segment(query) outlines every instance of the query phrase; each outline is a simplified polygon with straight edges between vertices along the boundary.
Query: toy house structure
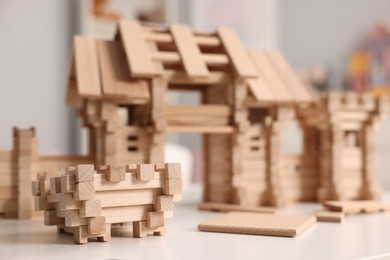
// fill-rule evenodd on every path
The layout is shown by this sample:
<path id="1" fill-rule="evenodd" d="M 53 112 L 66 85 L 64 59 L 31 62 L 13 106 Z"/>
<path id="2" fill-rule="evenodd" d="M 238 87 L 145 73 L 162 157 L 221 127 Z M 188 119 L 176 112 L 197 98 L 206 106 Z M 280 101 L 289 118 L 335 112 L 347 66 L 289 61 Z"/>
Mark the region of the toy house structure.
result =
<path id="1" fill-rule="evenodd" d="M 80 37 L 75 38 L 73 66 L 68 92 L 68 103 L 78 106 L 85 125 L 89 126 L 91 134 L 90 149 L 99 164 L 119 164 L 127 161 L 159 163 L 163 161 L 163 148 L 167 132 L 193 132 L 203 134 L 204 150 L 204 202 L 236 204 L 241 206 L 282 205 L 296 201 L 311 201 L 329 199 L 360 199 L 377 198 L 379 194 L 373 167 L 373 128 L 386 111 L 385 100 L 375 98 L 369 95 L 337 94 L 321 97 L 301 83 L 280 53 L 273 51 L 247 51 L 233 30 L 222 28 L 211 34 L 193 32 L 187 25 L 172 25 L 168 27 L 142 25 L 134 21 L 119 21 L 117 36 L 113 41 L 109 41 Z M 284 154 L 281 148 L 282 144 L 281 131 L 295 117 L 303 131 L 303 153 L 298 155 Z M 194 91 L 200 93 L 201 105 L 170 105 L 167 96 L 170 91 Z M 117 113 L 118 108 L 125 109 L 127 113 L 126 120 L 120 119 Z M 354 139 L 359 145 L 351 147 Z"/>
<path id="2" fill-rule="evenodd" d="M 194 32 L 187 25 L 171 25 L 166 27 L 122 20 L 118 24 L 117 36 L 111 41 L 78 36 L 74 37 L 74 49 L 67 93 L 67 103 L 76 107 L 85 127 L 89 130 L 89 156 L 73 158 L 97 165 L 140 163 L 163 163 L 165 139 L 168 132 L 188 132 L 201 133 L 203 138 L 204 174 L 204 184 L 203 203 L 226 204 L 241 206 L 281 206 L 296 201 L 312 201 L 328 199 L 360 199 L 377 198 L 380 193 L 376 182 L 373 162 L 374 128 L 387 110 L 386 100 L 368 95 L 345 94 L 319 95 L 301 83 L 282 55 L 275 51 L 247 51 L 234 31 L 228 28 L 222 28 L 211 34 Z M 282 151 L 282 131 L 291 120 L 297 120 L 303 134 L 303 150 L 301 154 L 288 154 Z M 170 91 L 191 91 L 200 93 L 201 101 L 200 105 L 179 105 L 169 104 L 167 96 Z M 43 172 L 45 167 L 37 167 Z"/>

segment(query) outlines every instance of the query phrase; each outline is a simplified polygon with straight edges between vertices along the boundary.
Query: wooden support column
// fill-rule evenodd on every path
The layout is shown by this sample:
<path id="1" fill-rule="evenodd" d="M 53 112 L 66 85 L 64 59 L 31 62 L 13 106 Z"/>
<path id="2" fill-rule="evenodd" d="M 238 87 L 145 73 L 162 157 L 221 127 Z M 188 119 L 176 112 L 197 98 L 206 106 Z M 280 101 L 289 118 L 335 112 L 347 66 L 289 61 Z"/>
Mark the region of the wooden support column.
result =
<path id="1" fill-rule="evenodd" d="M 243 177 L 243 159 L 242 155 L 244 148 L 243 148 L 245 136 L 248 132 L 250 128 L 250 124 L 249 120 L 248 109 L 245 103 L 246 98 L 248 94 L 247 91 L 248 91 L 247 86 L 242 78 L 238 78 L 235 82 L 233 87 L 234 91 L 234 116 L 233 120 L 235 128 L 235 131 L 232 137 L 232 187 L 233 185 L 232 201 L 241 205 L 247 205 L 247 201 L 246 196 L 248 196 L 246 187 L 239 184 L 244 183 L 239 180 Z"/>
<path id="2" fill-rule="evenodd" d="M 336 126 L 330 127 L 331 138 L 331 142 L 327 141 L 331 144 L 331 156 L 330 160 L 332 161 L 332 165 L 330 175 L 330 193 L 331 199 L 341 200 L 345 199 L 344 198 L 341 182 L 342 178 L 341 177 L 342 172 L 341 171 L 341 164 L 343 144 L 343 133 L 340 128 Z"/>
<path id="3" fill-rule="evenodd" d="M 35 137 L 35 129 L 33 128 L 26 130 L 21 130 L 14 128 L 14 146 L 13 155 L 16 173 L 18 177 L 18 198 L 17 215 L 18 219 L 29 219 L 32 217 L 33 207 L 33 201 L 31 196 L 32 192 L 31 184 L 32 182 L 32 177 L 34 173 L 34 162 L 36 162 L 38 158 L 37 151 L 37 141 Z"/>
<path id="4" fill-rule="evenodd" d="M 164 163 L 164 151 L 166 136 L 166 120 L 164 114 L 168 84 L 166 80 L 159 76 L 158 76 L 151 79 L 151 114 L 151 118 L 153 129 L 152 138 L 151 136 L 152 143 L 150 151 L 149 163 Z"/>
<path id="5" fill-rule="evenodd" d="M 362 148 L 362 160 L 363 164 L 362 181 L 362 188 L 361 195 L 362 199 L 377 200 L 381 198 L 381 189 L 379 184 L 376 179 L 375 151 L 375 142 L 374 137 L 375 131 L 374 127 L 370 124 L 364 125 L 360 136 L 360 140 Z"/>

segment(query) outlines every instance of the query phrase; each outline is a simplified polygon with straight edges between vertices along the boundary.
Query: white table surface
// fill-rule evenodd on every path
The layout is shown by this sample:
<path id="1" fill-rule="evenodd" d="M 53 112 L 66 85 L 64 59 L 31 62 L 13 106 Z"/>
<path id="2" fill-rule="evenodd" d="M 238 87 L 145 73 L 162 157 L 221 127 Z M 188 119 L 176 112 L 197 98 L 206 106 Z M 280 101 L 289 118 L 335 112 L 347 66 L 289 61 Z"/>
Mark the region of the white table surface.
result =
<path id="1" fill-rule="evenodd" d="M 201 212 L 195 208 L 200 199 L 201 190 L 200 186 L 192 186 L 185 191 L 183 201 L 176 205 L 173 219 L 169 220 L 167 234 L 161 237 L 153 236 L 141 239 L 129 237 L 113 237 L 111 241 L 103 243 L 99 242 L 90 242 L 84 245 L 75 245 L 72 236 L 64 234 L 57 234 L 55 227 L 44 227 L 42 218 L 24 221 L 10 220 L 0 220 L 0 259 L 133 259 L 241 259 L 345 259 L 368 258 L 390 258 L 390 213 L 378 213 L 362 215 L 348 216 L 343 223 L 317 223 L 297 237 L 293 238 L 200 232 L 196 229 L 199 223 L 220 214 L 215 212 Z M 290 213 L 311 214 L 320 208 L 320 204 L 308 203 L 289 207 L 286 211 Z M 390 199 L 390 194 L 386 194 L 386 199 Z"/>

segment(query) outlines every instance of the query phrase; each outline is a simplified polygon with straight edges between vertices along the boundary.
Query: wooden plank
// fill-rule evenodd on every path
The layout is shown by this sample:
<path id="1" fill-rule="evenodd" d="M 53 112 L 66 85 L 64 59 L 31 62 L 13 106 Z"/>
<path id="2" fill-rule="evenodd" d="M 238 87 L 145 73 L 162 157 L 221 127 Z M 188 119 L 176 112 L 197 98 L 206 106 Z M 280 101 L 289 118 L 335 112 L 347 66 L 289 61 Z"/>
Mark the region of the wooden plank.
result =
<path id="1" fill-rule="evenodd" d="M 101 85 L 99 71 L 98 55 L 97 53 L 96 42 L 94 39 L 80 36 L 74 36 L 74 47 L 75 59 L 76 73 L 77 85 L 78 93 L 80 97 L 94 97 L 96 98 L 101 97 Z"/>
<path id="2" fill-rule="evenodd" d="M 390 205 L 385 204 L 379 201 L 369 200 L 361 200 L 357 201 L 324 201 L 323 205 L 327 208 L 332 211 L 336 211 L 343 212 L 347 214 L 365 213 L 369 212 L 388 211 L 390 210 Z"/>
<path id="3" fill-rule="evenodd" d="M 192 133 L 214 133 L 225 134 L 229 134 L 234 132 L 234 128 L 230 126 L 168 126 L 167 129 L 168 132 L 173 132 Z"/>
<path id="4" fill-rule="evenodd" d="M 183 64 L 185 70 L 190 77 L 205 77 L 209 76 L 209 72 L 207 67 L 205 63 L 198 45 L 196 43 L 192 32 L 190 28 L 186 25 L 173 24 L 169 27 L 175 42 Z"/>
<path id="5" fill-rule="evenodd" d="M 289 90 L 293 97 L 295 101 L 300 102 L 313 102 L 314 100 L 310 93 L 307 89 L 299 79 L 296 74 L 293 70 L 280 52 L 276 51 L 266 51 L 264 53 L 267 58 L 272 65 L 275 71 L 283 82 L 285 86 Z"/>
<path id="6" fill-rule="evenodd" d="M 194 116 L 227 116 L 231 115 L 232 111 L 232 110 L 229 106 L 223 105 L 166 105 L 164 112 L 168 115 L 173 115 Z"/>
<path id="7" fill-rule="evenodd" d="M 248 56 L 248 54 L 245 48 L 234 30 L 229 28 L 219 28 L 217 31 L 218 36 L 219 36 L 224 47 L 229 56 L 233 66 L 235 70 L 240 77 L 248 78 L 254 78 L 258 76 L 257 70 Z"/>
<path id="8" fill-rule="evenodd" d="M 323 210 L 316 213 L 317 221 L 320 222 L 334 222 L 341 223 L 344 218 L 345 214 L 343 212 L 339 212 Z"/>
<path id="9" fill-rule="evenodd" d="M 313 216 L 300 216 L 277 214 L 267 214 L 247 212 L 230 212 L 218 217 L 201 223 L 198 227 L 200 231 L 242 234 L 263 235 L 275 236 L 294 237 L 298 235 L 316 222 L 316 218 Z"/>
<path id="10" fill-rule="evenodd" d="M 198 204 L 198 210 L 211 211 L 228 212 L 232 211 L 249 212 L 268 213 L 273 214 L 275 213 L 279 213 L 277 209 L 273 207 L 255 207 L 243 206 L 235 204 L 221 203 L 205 202 Z"/>
<path id="11" fill-rule="evenodd" d="M 143 33 L 140 25 L 137 21 L 121 20 L 119 23 L 119 28 L 125 50 L 129 66 L 130 72 L 133 77 L 151 77 L 157 73 L 154 68 L 153 64 L 148 47 L 143 37 Z"/>
<path id="12" fill-rule="evenodd" d="M 138 190 L 130 190 L 108 191 L 104 191 L 96 192 L 94 199 L 97 199 L 101 201 L 101 207 L 105 208 L 106 207 L 133 206 L 138 205 L 145 205 L 152 204 L 156 203 L 157 196 L 162 194 L 162 189 L 140 189 Z"/>
<path id="13" fill-rule="evenodd" d="M 275 71 L 264 54 L 264 52 L 255 51 L 251 51 L 249 54 L 257 69 L 260 78 L 264 80 L 266 86 L 270 88 L 269 91 L 273 93 L 273 96 L 277 102 L 293 102 L 294 100 L 292 97 L 290 92 L 285 88 L 284 84 L 277 73 Z"/>
<path id="14" fill-rule="evenodd" d="M 262 102 L 275 102 L 276 99 L 273 94 L 269 85 L 268 87 L 267 85 L 263 79 L 259 78 L 254 78 L 256 79 L 247 79 L 246 82 L 249 88 L 257 101 Z"/>
<path id="15" fill-rule="evenodd" d="M 101 70 L 103 93 L 104 97 L 108 97 L 124 99 L 144 99 L 146 100 L 150 98 L 149 90 L 147 84 L 142 80 L 132 79 L 128 72 L 129 70 L 124 50 L 120 42 L 116 41 L 108 41 L 98 40 L 97 45 Z"/>

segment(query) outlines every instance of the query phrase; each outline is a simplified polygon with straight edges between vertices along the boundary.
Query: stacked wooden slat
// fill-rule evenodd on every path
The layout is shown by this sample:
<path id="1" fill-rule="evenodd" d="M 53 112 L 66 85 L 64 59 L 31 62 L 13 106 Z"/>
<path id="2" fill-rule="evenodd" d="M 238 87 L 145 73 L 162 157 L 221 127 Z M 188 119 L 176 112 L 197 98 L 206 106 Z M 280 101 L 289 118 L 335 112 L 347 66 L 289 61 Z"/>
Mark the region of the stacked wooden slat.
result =
<path id="1" fill-rule="evenodd" d="M 14 168 L 13 160 L 12 151 L 0 151 L 0 214 L 6 217 L 17 217 L 18 203 L 18 178 L 17 174 L 11 174 L 14 173 L 13 167 Z"/>
<path id="2" fill-rule="evenodd" d="M 74 234 L 75 243 L 87 243 L 88 238 L 96 237 L 100 241 L 108 241 L 111 236 L 110 226 L 114 224 L 133 223 L 133 236 L 138 237 L 143 237 L 149 234 L 161 235 L 165 233 L 166 219 L 173 216 L 174 201 L 181 200 L 182 186 L 180 164 L 169 163 L 160 165 L 148 164 L 108 165 L 99 167 L 96 171 L 93 165 L 80 165 L 66 168 L 65 175 L 55 174 L 38 174 L 37 181 L 32 182 L 32 190 L 35 197 L 35 210 L 45 210 L 44 225 L 55 225 L 62 231 Z"/>

